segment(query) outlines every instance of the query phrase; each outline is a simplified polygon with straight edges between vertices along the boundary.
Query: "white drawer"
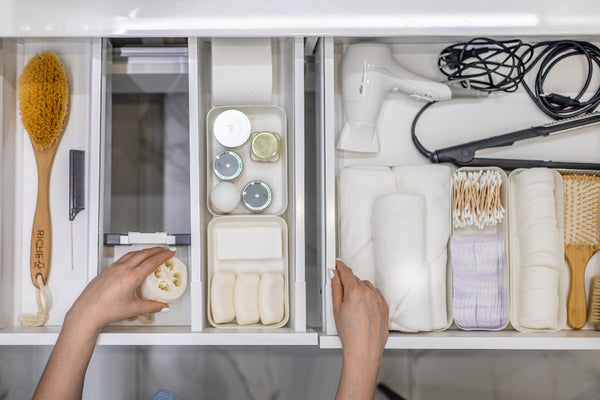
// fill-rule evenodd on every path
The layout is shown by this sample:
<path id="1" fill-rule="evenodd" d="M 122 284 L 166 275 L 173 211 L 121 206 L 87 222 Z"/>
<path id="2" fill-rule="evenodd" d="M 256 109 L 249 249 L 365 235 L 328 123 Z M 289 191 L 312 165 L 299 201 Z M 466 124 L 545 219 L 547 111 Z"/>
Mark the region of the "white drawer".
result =
<path id="1" fill-rule="evenodd" d="M 441 81 L 444 77 L 436 71 L 438 54 L 447 45 L 463 41 L 464 37 L 412 37 L 365 38 L 321 38 L 315 49 L 317 102 L 318 254 L 322 299 L 323 331 L 320 340 L 320 347 L 341 347 L 333 318 L 330 281 L 327 276 L 327 269 L 334 267 L 336 258 L 339 254 L 339 226 L 337 204 L 337 177 L 340 169 L 349 164 L 413 165 L 427 163 L 411 142 L 410 128 L 413 118 L 424 103 L 415 100 L 402 93 L 389 93 L 384 99 L 377 122 L 381 151 L 376 155 L 342 153 L 336 149 L 336 140 L 342 128 L 343 118 L 340 71 L 341 57 L 348 43 L 375 42 L 387 44 L 404 67 L 427 77 Z M 521 88 L 517 93 L 491 97 L 481 100 L 454 100 L 438 103 L 419 120 L 417 134 L 426 147 L 432 150 L 547 123 L 548 119 L 535 105 Z M 460 331 L 453 324 L 447 331 L 411 334 L 390 332 L 387 348 L 545 349 L 600 349 L 600 333 L 589 329 L 578 331 L 568 329 L 555 333 L 522 334 L 509 328 L 498 332 Z M 571 134 L 559 135 L 488 152 L 485 157 L 550 159 L 557 161 L 599 162 L 600 158 L 600 138 L 595 127 L 588 127 Z M 553 90 L 565 92 L 579 87 L 577 82 L 570 86 L 565 77 L 579 74 L 579 66 L 575 63 L 570 65 L 552 82 Z M 524 41 L 538 42 L 545 39 L 537 37 L 523 37 Z M 577 38 L 598 43 L 598 37 Z M 598 258 L 591 262 L 600 262 Z"/>
<path id="2" fill-rule="evenodd" d="M 208 287 L 207 279 L 206 230 L 211 218 L 206 202 L 205 118 L 210 108 L 211 38 L 190 38 L 176 39 L 185 48 L 184 62 L 166 67 L 167 81 L 163 86 L 160 77 L 151 77 L 152 71 L 147 70 L 144 82 L 123 77 L 128 70 L 113 59 L 113 41 L 109 39 L 2 39 L 2 179 L 2 209 L 0 285 L 0 344 L 53 344 L 57 336 L 65 314 L 86 284 L 128 247 L 108 245 L 105 234 L 127 235 L 128 231 L 152 233 L 156 231 L 189 235 L 191 244 L 178 246 L 178 254 L 188 265 L 189 276 L 187 293 L 169 314 L 159 315 L 153 325 L 123 322 L 106 327 L 100 336 L 99 344 L 280 345 L 317 345 L 318 333 L 306 329 L 306 294 L 304 254 L 304 46 L 302 38 L 273 38 L 274 83 L 273 102 L 284 110 L 287 116 L 288 148 L 288 207 L 282 215 L 288 226 L 290 315 L 288 324 L 279 329 L 236 329 L 224 330 L 210 327 L 206 310 Z M 54 244 L 48 286 L 52 303 L 49 322 L 43 328 L 23 328 L 19 326 L 17 315 L 36 311 L 34 289 L 29 276 L 29 248 L 32 218 L 35 205 L 36 177 L 30 142 L 21 124 L 16 105 L 16 80 L 29 57 L 42 49 L 55 50 L 66 67 L 72 92 L 70 117 L 53 168 L 51 188 L 51 208 Z M 113 109 L 113 102 L 129 101 L 127 97 L 136 85 L 141 92 L 171 92 L 186 96 L 189 110 L 185 137 L 159 137 L 159 142 L 180 140 L 189 151 L 181 157 L 188 181 L 174 188 L 164 181 L 156 187 L 148 185 L 146 192 L 157 191 L 157 196 L 145 198 L 138 193 L 122 193 L 128 182 L 118 173 L 128 166 L 121 155 L 119 164 L 113 165 L 112 143 L 124 138 L 115 138 L 111 123 L 113 113 L 126 111 Z M 68 152 L 72 147 L 86 152 L 86 177 L 85 208 L 72 223 L 68 220 Z M 152 214 L 152 201 L 160 201 L 161 217 Z M 147 179 L 152 172 L 138 165 L 132 166 L 141 170 L 142 178 Z M 128 204 L 138 212 L 134 219 L 127 216 Z M 156 157 L 175 156 L 172 150 L 167 149 Z M 71 234 L 73 238 L 73 269 L 71 269 Z M 180 85 L 182 78 L 188 81 L 184 88 Z M 149 157 L 154 154 L 150 142 Z"/>

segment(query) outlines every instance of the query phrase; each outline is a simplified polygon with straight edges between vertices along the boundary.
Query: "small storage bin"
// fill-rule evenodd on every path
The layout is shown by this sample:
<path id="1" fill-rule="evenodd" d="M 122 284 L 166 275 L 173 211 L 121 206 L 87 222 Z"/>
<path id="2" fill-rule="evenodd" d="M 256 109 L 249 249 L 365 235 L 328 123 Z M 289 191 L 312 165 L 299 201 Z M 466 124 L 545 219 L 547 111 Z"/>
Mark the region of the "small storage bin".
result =
<path id="1" fill-rule="evenodd" d="M 278 217 L 264 216 L 239 216 L 219 217 L 212 220 L 209 224 L 207 233 L 208 239 L 208 266 L 207 277 L 210 293 L 214 274 L 221 271 L 229 271 L 237 274 L 250 272 L 261 274 L 269 272 L 278 272 L 282 274 L 284 279 L 284 316 L 280 322 L 270 325 L 265 325 L 261 323 L 243 326 L 244 329 L 258 328 L 263 329 L 279 328 L 285 325 L 289 318 L 289 278 L 287 225 L 284 220 Z M 232 243 L 231 235 L 227 235 L 219 242 L 220 237 L 219 232 L 224 230 L 236 231 L 240 233 L 246 230 L 249 234 L 254 234 L 259 237 L 245 237 L 246 243 L 242 245 L 246 247 L 245 254 L 239 253 L 241 243 Z M 235 321 L 227 324 L 219 324 L 214 321 L 211 310 L 211 301 L 210 294 L 207 304 L 207 315 L 212 326 L 220 328 L 237 328 L 241 327 Z M 280 243 L 268 243 L 263 241 L 269 238 L 265 235 L 266 231 L 277 231 Z M 254 258 L 258 251 L 278 252 L 277 256 L 272 254 L 265 258 Z M 260 250 L 250 243 L 257 244 L 260 241 Z M 238 254 L 224 254 L 231 250 Z M 222 242 L 227 239 L 231 240 Z"/>
<path id="2" fill-rule="evenodd" d="M 453 180 L 459 172 L 467 173 L 492 171 L 499 174 L 501 180 L 500 193 L 500 203 L 504 210 L 504 215 L 501 221 L 493 226 L 487 226 L 480 229 L 474 226 L 462 227 L 458 228 L 454 227 L 455 211 L 453 206 L 452 218 L 453 224 L 452 235 L 450 239 L 450 263 L 452 264 L 453 278 L 453 308 L 454 322 L 459 329 L 466 330 L 489 330 L 498 331 L 503 329 L 509 324 L 509 255 L 508 248 L 509 244 L 508 235 L 508 178 L 506 174 L 502 169 L 495 167 L 464 167 L 454 171 Z M 503 262 L 498 276 L 500 313 L 501 317 L 497 327 L 478 327 L 471 325 L 467 326 L 461 325 L 457 317 L 458 312 L 455 307 L 456 301 L 456 291 L 458 283 L 456 277 L 457 271 L 455 263 L 452 258 L 452 239 L 469 237 L 472 238 L 486 238 L 494 236 L 500 238 L 503 242 Z M 452 190 L 452 204 L 454 204 L 454 198 L 455 194 Z M 473 287 L 477 288 L 477 286 L 473 280 Z"/>
<path id="3" fill-rule="evenodd" d="M 240 201 L 236 208 L 228 213 L 218 212 L 211 203 L 211 191 L 216 185 L 225 180 L 218 177 L 215 171 L 215 157 L 225 151 L 232 151 L 241 158 L 241 173 L 233 179 L 226 179 L 233 183 L 240 197 L 246 185 L 254 181 L 264 182 L 270 189 L 272 197 L 268 206 L 263 210 L 256 213 L 272 215 L 281 215 L 287 209 L 287 123 L 285 113 L 279 106 L 223 106 L 213 108 L 208 112 L 206 129 L 207 147 L 207 202 L 210 212 L 216 215 L 230 214 L 234 215 L 255 213 L 249 209 Z M 213 131 L 216 118 L 222 113 L 229 110 L 234 110 L 242 112 L 248 117 L 251 127 L 251 134 L 246 142 L 240 146 L 233 148 L 224 147 L 216 138 Z M 260 132 L 269 132 L 276 135 L 278 142 L 277 156 L 272 156 L 273 160 L 257 160 L 252 157 L 252 145 L 254 137 Z"/>
<path id="4" fill-rule="evenodd" d="M 510 192 L 509 209 L 510 266 L 511 308 L 510 318 L 512 326 L 517 330 L 523 332 L 547 331 L 556 332 L 566 327 L 566 302 L 568 291 L 567 265 L 564 261 L 564 227 L 563 194 L 562 178 L 556 170 L 549 170 L 554 178 L 554 201 L 556 213 L 556 218 L 560 239 L 560 246 L 557 250 L 560 254 L 558 285 L 558 314 L 556 323 L 553 328 L 533 329 L 523 326 L 520 320 L 520 310 L 519 306 L 521 277 L 524 265 L 521 255 L 521 248 L 524 244 L 519 235 L 522 223 L 519 219 L 519 211 L 518 192 L 515 181 L 527 169 L 517 169 L 511 173 L 509 177 Z"/>

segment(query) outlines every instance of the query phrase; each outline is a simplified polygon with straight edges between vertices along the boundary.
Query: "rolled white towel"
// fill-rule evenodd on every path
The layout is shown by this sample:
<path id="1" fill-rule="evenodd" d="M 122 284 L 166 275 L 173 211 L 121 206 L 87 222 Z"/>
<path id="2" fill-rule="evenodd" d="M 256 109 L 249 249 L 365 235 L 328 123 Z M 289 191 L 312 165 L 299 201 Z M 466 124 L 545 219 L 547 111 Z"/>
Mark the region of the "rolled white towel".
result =
<path id="1" fill-rule="evenodd" d="M 374 281 L 375 276 L 372 233 L 371 224 L 371 213 L 375 199 L 383 194 L 396 192 L 396 177 L 389 167 L 350 166 L 343 169 L 340 173 L 338 185 L 340 229 L 340 257 L 352 268 L 355 275 L 364 280 Z"/>
<path id="2" fill-rule="evenodd" d="M 426 203 L 426 256 L 429 263 L 437 258 L 441 252 L 447 253 L 447 247 L 450 234 L 450 197 L 451 171 L 446 165 L 432 165 L 404 166 L 397 166 L 393 168 L 397 181 L 398 193 L 417 194 L 424 196 Z"/>
<path id="3" fill-rule="evenodd" d="M 429 268 L 425 258 L 426 217 L 424 196 L 414 194 L 387 194 L 378 197 L 373 206 L 372 215 L 372 229 L 375 259 L 375 284 L 380 290 L 388 303 L 390 312 L 390 329 L 410 332 L 431 330 L 432 324 L 429 278 Z"/>

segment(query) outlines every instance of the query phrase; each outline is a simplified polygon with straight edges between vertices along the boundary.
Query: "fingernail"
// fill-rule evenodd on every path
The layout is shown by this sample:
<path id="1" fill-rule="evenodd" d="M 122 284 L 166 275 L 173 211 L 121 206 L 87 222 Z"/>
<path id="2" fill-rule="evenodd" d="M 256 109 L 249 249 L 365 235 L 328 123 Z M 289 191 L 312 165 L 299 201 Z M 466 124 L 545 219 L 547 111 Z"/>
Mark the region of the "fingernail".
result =
<path id="1" fill-rule="evenodd" d="M 168 307 L 166 307 L 160 310 L 161 313 L 166 313 L 170 311 L 170 308 Z"/>
<path id="2" fill-rule="evenodd" d="M 333 279 L 335 276 L 334 270 L 333 269 L 329 269 L 328 271 L 328 275 L 330 279 Z"/>
<path id="3" fill-rule="evenodd" d="M 177 250 L 177 248 L 175 247 L 169 247 L 168 249 L 173 252 L 176 252 Z"/>

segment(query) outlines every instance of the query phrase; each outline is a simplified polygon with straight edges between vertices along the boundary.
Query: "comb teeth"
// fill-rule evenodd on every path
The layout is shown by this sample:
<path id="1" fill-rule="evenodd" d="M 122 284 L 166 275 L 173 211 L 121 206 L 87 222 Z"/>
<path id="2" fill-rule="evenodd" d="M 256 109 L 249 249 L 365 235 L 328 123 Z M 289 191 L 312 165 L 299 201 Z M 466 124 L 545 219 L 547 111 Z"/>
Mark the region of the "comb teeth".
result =
<path id="1" fill-rule="evenodd" d="M 600 276 L 594 276 L 591 280 L 590 300 L 589 309 L 589 323 L 596 326 L 600 325 Z"/>
<path id="2" fill-rule="evenodd" d="M 590 246 L 597 247 L 600 243 L 600 176 L 592 175 L 567 174 L 563 176 L 564 196 L 564 205 L 565 245 L 582 246 Z"/>

